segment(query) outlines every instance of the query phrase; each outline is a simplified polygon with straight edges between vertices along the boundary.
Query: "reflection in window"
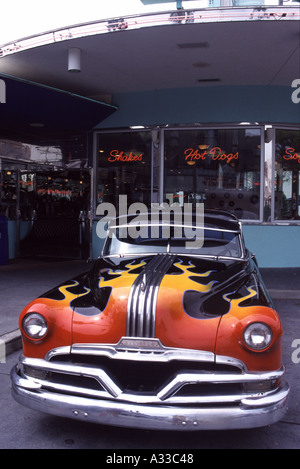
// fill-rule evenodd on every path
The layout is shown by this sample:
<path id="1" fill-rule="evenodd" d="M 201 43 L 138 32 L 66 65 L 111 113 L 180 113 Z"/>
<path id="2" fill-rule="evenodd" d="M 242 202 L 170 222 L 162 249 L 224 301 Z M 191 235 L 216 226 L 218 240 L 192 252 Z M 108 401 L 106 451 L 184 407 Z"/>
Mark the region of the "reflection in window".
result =
<path id="1" fill-rule="evenodd" d="M 151 200 L 151 136 L 150 132 L 129 132 L 101 134 L 98 135 L 97 150 L 97 205 L 103 202 L 109 202 L 118 208 L 119 195 L 127 195 L 127 203 L 129 205 L 135 202 L 139 202 L 149 205 Z"/>
<path id="2" fill-rule="evenodd" d="M 90 204 L 90 175 L 88 170 L 76 170 L 52 171 L 45 169 L 44 171 L 36 170 L 33 165 L 30 170 L 26 170 L 24 165 L 9 163 L 2 163 L 4 169 L 0 173 L 0 215 L 4 215 L 10 220 L 32 221 L 38 219 L 72 219 L 77 220 L 81 211 L 88 212 Z"/>
<path id="3" fill-rule="evenodd" d="M 280 220 L 300 220 L 300 134 L 300 130 L 276 130 L 276 136 L 275 159 L 275 219 Z"/>
<path id="4" fill-rule="evenodd" d="M 18 192 L 17 187 L 18 175 L 17 171 L 7 168 L 0 171 L 0 214 L 5 216 L 11 220 L 17 219 L 17 202 Z"/>
<path id="5" fill-rule="evenodd" d="M 206 208 L 221 209 L 228 210 L 241 219 L 260 219 L 260 197 L 261 133 L 260 129 L 249 128 L 243 129 L 214 129 L 192 130 L 171 130 L 165 132 L 164 163 L 164 199 L 170 203 L 204 203 Z"/>

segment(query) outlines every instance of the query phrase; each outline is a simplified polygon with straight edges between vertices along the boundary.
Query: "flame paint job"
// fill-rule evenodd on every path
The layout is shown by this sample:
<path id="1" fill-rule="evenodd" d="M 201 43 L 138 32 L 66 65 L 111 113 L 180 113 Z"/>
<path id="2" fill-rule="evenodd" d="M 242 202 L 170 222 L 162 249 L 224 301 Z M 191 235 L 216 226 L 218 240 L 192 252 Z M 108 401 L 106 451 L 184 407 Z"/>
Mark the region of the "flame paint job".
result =
<path id="1" fill-rule="evenodd" d="M 97 315 L 91 317 L 87 317 L 82 314 L 75 311 L 73 321 L 73 340 L 75 343 L 86 342 L 96 342 L 113 343 L 118 342 L 121 337 L 125 335 L 126 331 L 127 300 L 133 283 L 138 275 L 139 268 L 147 264 L 143 261 L 136 263 L 127 263 L 123 269 L 118 269 L 114 272 L 111 268 L 106 270 L 102 269 L 101 275 L 98 279 L 97 291 L 101 294 L 104 288 L 111 287 L 111 292 L 105 309 Z"/>
<path id="2" fill-rule="evenodd" d="M 204 259 L 175 256 L 175 260 L 164 274 L 158 289 L 156 311 L 155 336 L 166 346 L 210 351 L 220 355 L 235 357 L 243 361 L 250 370 L 269 370 L 281 368 L 281 340 L 282 330 L 280 321 L 265 290 L 256 265 L 250 257 L 243 261 L 226 261 L 220 262 Z M 29 312 L 39 312 L 46 318 L 49 328 L 45 339 L 38 341 L 30 340 L 23 332 L 23 352 L 25 356 L 42 358 L 50 350 L 56 347 L 78 343 L 117 343 L 121 337 L 126 335 L 127 307 L 130 291 L 135 281 L 142 276 L 154 256 L 149 256 L 144 258 L 121 260 L 114 263 L 109 259 L 100 259 L 89 272 L 52 290 L 28 305 L 21 314 L 20 325 L 22 331 L 22 318 Z M 273 340 L 267 351 L 257 352 L 250 351 L 243 343 L 243 330 L 252 321 L 265 321 L 273 330 Z"/>
<path id="3" fill-rule="evenodd" d="M 196 266 L 190 262 L 187 265 L 182 262 L 178 262 L 173 265 L 181 270 L 181 274 L 173 275 L 167 273 L 162 281 L 158 295 L 157 307 L 156 334 L 166 346 L 171 346 L 196 349 L 201 349 L 214 352 L 214 348 L 216 333 L 219 322 L 219 317 L 215 318 L 202 320 L 194 318 L 188 315 L 184 307 L 183 300 L 185 292 L 192 290 L 204 294 L 210 291 L 217 280 L 211 280 L 207 283 L 198 283 L 198 281 L 211 278 L 212 271 L 208 271 L 201 273 L 191 272 Z"/>

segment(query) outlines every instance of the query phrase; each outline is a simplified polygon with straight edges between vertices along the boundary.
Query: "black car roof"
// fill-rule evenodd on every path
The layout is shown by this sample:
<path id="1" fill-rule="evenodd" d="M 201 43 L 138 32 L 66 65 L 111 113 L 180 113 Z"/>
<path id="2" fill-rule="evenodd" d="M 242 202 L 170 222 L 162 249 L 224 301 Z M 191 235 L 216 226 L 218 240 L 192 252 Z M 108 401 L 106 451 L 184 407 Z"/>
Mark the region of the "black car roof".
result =
<path id="1" fill-rule="evenodd" d="M 210 227 L 208 226 L 218 227 L 221 229 L 227 229 L 235 231 L 240 231 L 240 223 L 237 217 L 233 214 L 229 212 L 220 210 L 216 210 L 210 209 L 212 210 L 204 210 L 204 222 L 205 226 Z"/>

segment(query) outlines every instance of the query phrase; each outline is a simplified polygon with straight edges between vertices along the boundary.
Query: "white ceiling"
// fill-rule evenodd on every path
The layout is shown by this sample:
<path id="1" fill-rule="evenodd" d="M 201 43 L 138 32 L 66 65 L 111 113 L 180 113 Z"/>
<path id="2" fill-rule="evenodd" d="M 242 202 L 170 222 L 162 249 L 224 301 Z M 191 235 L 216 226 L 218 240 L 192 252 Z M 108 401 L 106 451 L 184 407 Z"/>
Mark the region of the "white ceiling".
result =
<path id="1" fill-rule="evenodd" d="M 0 61 L 0 72 L 97 99 L 102 99 L 104 95 L 111 95 L 118 93 L 173 88 L 208 86 L 257 85 L 291 86 L 293 80 L 300 77 L 300 21 L 268 20 L 248 21 L 212 22 L 208 23 L 163 25 L 138 29 L 117 31 L 69 40 L 33 48 L 2 57 Z M 79 47 L 82 52 L 82 72 L 72 74 L 67 71 L 68 47 Z M 200 47 L 178 47 L 181 45 L 196 44 Z"/>

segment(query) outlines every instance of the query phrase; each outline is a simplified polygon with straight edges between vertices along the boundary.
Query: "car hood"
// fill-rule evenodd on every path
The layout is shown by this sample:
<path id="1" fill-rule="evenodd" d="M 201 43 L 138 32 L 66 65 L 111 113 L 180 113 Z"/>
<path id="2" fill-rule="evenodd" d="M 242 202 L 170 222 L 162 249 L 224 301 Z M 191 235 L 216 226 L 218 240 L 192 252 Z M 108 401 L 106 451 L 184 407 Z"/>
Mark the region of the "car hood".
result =
<path id="1" fill-rule="evenodd" d="M 248 281 L 250 276 L 255 270 L 250 260 L 223 260 L 215 261 L 201 258 L 167 254 L 160 254 L 132 259 L 126 258 L 107 258 L 98 260 L 91 271 L 59 287 L 60 293 L 68 297 L 70 307 L 73 311 L 72 328 L 72 343 L 116 343 L 123 337 L 156 337 L 166 346 L 214 351 L 215 342 L 220 318 L 230 311 L 230 300 L 229 295 L 239 290 Z"/>

